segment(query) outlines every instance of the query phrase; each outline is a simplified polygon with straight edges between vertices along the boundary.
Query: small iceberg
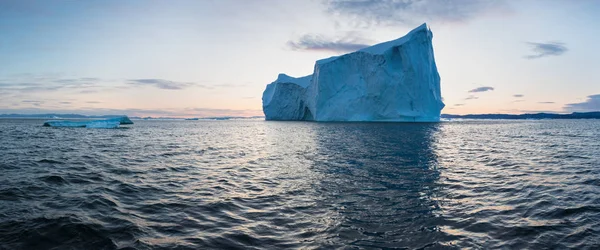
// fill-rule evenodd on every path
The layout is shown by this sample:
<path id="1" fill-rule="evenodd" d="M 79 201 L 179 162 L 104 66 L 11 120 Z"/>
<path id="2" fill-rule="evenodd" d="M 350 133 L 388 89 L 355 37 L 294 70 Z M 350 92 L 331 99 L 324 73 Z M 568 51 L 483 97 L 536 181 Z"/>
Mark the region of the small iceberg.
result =
<path id="1" fill-rule="evenodd" d="M 134 123 L 126 116 L 118 117 L 101 120 L 74 121 L 60 120 L 52 120 L 44 122 L 43 126 L 48 127 L 75 127 L 96 128 L 108 128 L 106 129 L 114 128 L 118 128 L 122 125 L 128 125 Z"/>

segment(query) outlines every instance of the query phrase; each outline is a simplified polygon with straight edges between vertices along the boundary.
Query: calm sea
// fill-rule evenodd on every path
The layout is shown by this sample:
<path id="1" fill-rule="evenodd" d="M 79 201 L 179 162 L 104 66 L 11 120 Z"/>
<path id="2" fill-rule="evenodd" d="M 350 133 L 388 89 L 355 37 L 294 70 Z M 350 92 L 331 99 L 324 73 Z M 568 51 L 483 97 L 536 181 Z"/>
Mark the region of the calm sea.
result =
<path id="1" fill-rule="evenodd" d="M 0 249 L 324 249 L 461 248 L 600 249 L 600 120 L 484 121 L 461 121 L 432 124 L 270 122 L 254 120 L 224 121 L 140 121 L 126 129 L 49 128 L 40 126 L 44 120 L 18 120 L 0 119 Z"/>

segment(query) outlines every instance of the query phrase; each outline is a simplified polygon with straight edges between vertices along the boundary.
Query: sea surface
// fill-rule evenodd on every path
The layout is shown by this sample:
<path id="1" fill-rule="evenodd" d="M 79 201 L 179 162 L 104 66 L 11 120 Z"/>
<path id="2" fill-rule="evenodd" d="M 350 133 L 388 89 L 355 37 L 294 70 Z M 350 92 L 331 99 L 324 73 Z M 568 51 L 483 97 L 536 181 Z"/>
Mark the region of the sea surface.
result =
<path id="1" fill-rule="evenodd" d="M 271 122 L 255 120 L 205 121 L 136 121 L 130 128 L 116 129 L 56 128 L 42 127 L 43 120 L 22 120 L 0 119 L 0 249 L 495 249 L 600 249 L 600 120 L 531 120 L 523 121 L 479 120 L 416 124 L 408 123 L 341 123 Z"/>

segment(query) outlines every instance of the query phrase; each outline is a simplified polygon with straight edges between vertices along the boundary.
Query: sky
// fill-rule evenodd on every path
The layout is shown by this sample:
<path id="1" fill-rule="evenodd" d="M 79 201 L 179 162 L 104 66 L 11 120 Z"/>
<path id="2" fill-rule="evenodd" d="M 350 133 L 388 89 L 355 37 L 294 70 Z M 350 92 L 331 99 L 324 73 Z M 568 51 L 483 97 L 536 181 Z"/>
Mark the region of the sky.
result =
<path id="1" fill-rule="evenodd" d="M 426 21 L 432 31 L 435 57 L 441 80 L 442 95 L 446 106 L 442 113 L 457 114 L 480 113 L 579 112 L 600 110 L 600 83 L 597 71 L 600 67 L 600 0 L 459 0 L 378 0 L 160 0 L 0 0 L 0 113 L 40 113 L 119 114 L 160 117 L 262 116 L 261 96 L 266 85 L 276 79 L 279 73 L 302 77 L 311 74 L 316 60 L 346 53 L 374 44 L 398 38 Z"/>

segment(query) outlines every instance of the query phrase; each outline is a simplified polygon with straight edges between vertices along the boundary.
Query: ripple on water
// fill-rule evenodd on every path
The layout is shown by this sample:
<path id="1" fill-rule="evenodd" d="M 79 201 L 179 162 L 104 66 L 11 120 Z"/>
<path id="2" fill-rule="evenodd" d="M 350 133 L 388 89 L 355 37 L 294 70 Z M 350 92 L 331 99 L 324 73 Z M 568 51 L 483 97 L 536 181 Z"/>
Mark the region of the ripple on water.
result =
<path id="1" fill-rule="evenodd" d="M 4 120 L 0 121 L 0 237 L 0 249 L 288 249 L 488 249 L 493 248 L 566 249 L 595 249 L 600 247 L 600 121 L 467 121 L 433 124 L 362 123 L 319 123 L 240 121 L 139 121 L 129 130 L 54 129 L 41 127 L 38 120 Z"/>

